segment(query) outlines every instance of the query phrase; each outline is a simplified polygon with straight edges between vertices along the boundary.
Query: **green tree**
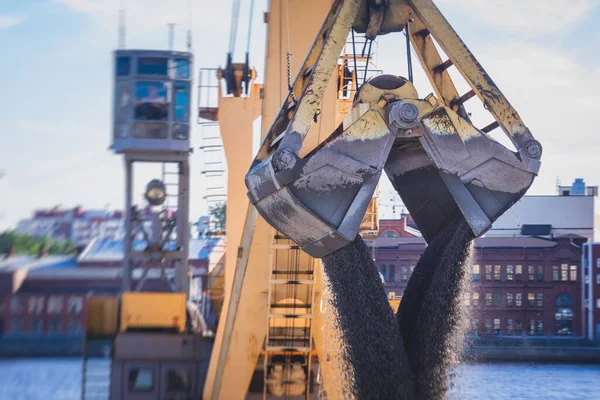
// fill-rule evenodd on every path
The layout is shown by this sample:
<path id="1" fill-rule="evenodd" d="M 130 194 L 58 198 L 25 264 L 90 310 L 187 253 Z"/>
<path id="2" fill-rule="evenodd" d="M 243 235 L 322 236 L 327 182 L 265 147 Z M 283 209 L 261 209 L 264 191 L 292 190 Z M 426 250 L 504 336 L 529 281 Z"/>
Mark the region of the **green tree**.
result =
<path id="1" fill-rule="evenodd" d="M 41 248 L 46 246 L 49 254 L 66 255 L 73 254 L 77 251 L 75 245 L 69 241 L 53 241 L 47 238 L 39 238 L 27 235 L 20 234 L 15 231 L 6 231 L 1 233 L 0 234 L 0 254 L 5 254 L 11 246 L 15 254 L 27 254 L 34 255 L 38 254 Z"/>
<path id="2" fill-rule="evenodd" d="M 219 231 L 225 230 L 226 222 L 226 203 L 222 202 L 214 206 L 209 207 L 208 213 L 211 218 L 211 222 L 215 223 L 215 229 Z"/>

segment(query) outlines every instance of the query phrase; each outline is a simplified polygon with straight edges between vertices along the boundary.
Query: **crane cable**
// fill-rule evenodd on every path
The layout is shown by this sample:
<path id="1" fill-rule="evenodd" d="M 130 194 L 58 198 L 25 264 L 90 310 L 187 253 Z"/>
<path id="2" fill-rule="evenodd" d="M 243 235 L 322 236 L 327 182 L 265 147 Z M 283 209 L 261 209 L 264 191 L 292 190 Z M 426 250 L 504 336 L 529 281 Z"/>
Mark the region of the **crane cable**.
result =
<path id="1" fill-rule="evenodd" d="M 252 31 L 252 25 L 254 5 L 254 0 L 251 0 L 249 14 L 248 33 L 247 38 L 247 42 L 246 53 L 248 54 L 250 50 L 251 37 Z"/>
<path id="2" fill-rule="evenodd" d="M 237 31 L 239 20 L 239 14 L 241 2 L 240 0 L 232 0 L 232 10 L 230 32 L 229 47 L 228 52 L 233 56 L 235 49 L 236 40 L 237 36 Z"/>

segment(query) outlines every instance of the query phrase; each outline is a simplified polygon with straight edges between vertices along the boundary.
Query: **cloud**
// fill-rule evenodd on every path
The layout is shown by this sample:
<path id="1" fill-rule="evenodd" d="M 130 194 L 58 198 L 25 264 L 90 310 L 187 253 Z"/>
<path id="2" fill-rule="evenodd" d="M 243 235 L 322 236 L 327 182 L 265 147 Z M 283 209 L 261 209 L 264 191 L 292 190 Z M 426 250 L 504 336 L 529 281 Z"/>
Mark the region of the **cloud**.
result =
<path id="1" fill-rule="evenodd" d="M 480 0 L 436 0 L 443 6 L 462 9 L 478 20 L 495 27 L 522 34 L 539 35 L 561 32 L 586 17 L 591 10 L 598 5 L 598 0 L 502 0 L 498 1 Z"/>
<path id="2" fill-rule="evenodd" d="M 8 29 L 19 25 L 23 23 L 24 22 L 24 18 L 22 16 L 6 14 L 0 14 L 0 29 Z"/>

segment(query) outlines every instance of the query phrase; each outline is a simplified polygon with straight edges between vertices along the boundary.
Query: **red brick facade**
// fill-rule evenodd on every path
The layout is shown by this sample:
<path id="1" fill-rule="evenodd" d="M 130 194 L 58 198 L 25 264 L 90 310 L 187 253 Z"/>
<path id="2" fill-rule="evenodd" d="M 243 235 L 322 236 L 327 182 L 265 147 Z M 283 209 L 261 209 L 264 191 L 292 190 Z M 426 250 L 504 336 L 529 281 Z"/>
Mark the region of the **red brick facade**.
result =
<path id="1" fill-rule="evenodd" d="M 472 281 L 468 296 L 462 299 L 472 312 L 472 331 L 480 334 L 525 335 L 582 335 L 581 304 L 581 246 L 570 238 L 558 239 L 553 241 L 533 238 L 482 238 L 475 241 L 472 268 Z M 411 273 L 425 247 L 425 242 L 418 238 L 378 238 L 375 243 L 374 252 L 376 263 L 386 281 L 385 286 L 388 294 L 400 297 L 405 288 Z"/>
<path id="2" fill-rule="evenodd" d="M 83 334 L 86 311 L 86 306 L 85 296 L 76 294 L 16 294 L 12 295 L 0 295 L 0 337 L 47 336 L 75 336 Z"/>

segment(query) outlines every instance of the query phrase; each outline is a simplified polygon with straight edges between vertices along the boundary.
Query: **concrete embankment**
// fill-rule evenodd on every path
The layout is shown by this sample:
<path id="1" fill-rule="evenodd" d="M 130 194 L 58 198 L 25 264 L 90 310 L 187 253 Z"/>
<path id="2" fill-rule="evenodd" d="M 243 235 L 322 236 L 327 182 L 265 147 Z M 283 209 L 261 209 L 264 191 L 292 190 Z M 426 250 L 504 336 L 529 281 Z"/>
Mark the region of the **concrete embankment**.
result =
<path id="1" fill-rule="evenodd" d="M 600 342 L 577 339 L 535 338 L 503 338 L 501 339 L 488 339 L 474 340 L 465 347 L 465 361 L 492 362 L 534 362 L 547 363 L 551 362 L 562 363 L 595 363 L 600 364 Z"/>

